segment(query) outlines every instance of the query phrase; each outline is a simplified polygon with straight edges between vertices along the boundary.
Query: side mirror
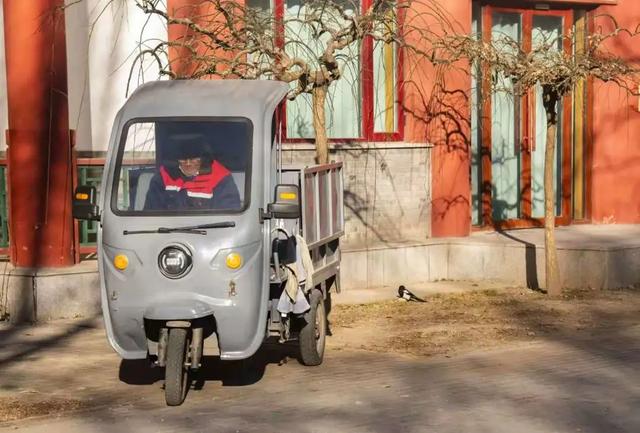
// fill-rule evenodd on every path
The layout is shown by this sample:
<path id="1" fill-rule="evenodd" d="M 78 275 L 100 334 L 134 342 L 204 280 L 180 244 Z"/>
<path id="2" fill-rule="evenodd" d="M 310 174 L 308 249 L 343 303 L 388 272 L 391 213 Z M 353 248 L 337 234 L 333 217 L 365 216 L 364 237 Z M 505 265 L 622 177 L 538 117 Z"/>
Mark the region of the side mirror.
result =
<path id="1" fill-rule="evenodd" d="M 299 187 L 297 185 L 289 184 L 278 184 L 275 189 L 275 198 L 274 202 L 269 204 L 267 210 L 272 218 L 293 219 L 299 218 L 301 214 Z"/>
<path id="2" fill-rule="evenodd" d="M 272 247 L 272 258 L 273 260 L 277 254 L 277 259 L 280 265 L 285 265 L 290 264 L 296 262 L 297 256 L 297 242 L 295 236 L 292 236 L 285 239 L 277 238 L 273 240 Z"/>
<path id="3" fill-rule="evenodd" d="M 100 218 L 99 208 L 96 204 L 96 191 L 95 187 L 89 186 L 78 186 L 73 196 L 72 209 L 72 214 L 75 219 L 84 220 L 99 220 Z"/>

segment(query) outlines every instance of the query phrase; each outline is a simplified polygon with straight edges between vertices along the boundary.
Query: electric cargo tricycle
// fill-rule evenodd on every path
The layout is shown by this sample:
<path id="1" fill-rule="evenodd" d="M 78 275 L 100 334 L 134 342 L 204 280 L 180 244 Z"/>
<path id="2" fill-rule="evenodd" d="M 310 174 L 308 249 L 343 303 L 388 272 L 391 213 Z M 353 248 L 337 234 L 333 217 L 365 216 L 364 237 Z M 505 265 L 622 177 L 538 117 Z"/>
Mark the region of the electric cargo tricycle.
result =
<path id="1" fill-rule="evenodd" d="M 74 192 L 73 213 L 76 219 L 96 221 L 98 257 L 104 320 L 108 341 L 123 359 L 149 359 L 154 365 L 165 369 L 165 397 L 168 405 L 181 405 L 190 385 L 190 373 L 202 366 L 205 341 L 212 342 L 222 361 L 250 359 L 269 336 L 281 343 L 297 340 L 302 364 L 319 365 L 323 358 L 331 289 L 340 290 L 340 239 L 344 231 L 342 163 L 308 166 L 283 166 L 278 107 L 290 88 L 284 83 L 271 81 L 214 80 L 210 81 L 159 81 L 146 84 L 135 91 L 116 115 L 99 192 L 94 186 L 79 185 Z"/>

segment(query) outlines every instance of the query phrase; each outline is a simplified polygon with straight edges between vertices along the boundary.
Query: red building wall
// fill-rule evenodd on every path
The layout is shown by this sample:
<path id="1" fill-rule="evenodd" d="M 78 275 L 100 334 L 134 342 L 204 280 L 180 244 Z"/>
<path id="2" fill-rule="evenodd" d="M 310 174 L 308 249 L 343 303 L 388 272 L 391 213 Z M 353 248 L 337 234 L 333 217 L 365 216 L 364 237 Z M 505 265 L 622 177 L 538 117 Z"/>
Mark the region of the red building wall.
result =
<path id="1" fill-rule="evenodd" d="M 640 223 L 640 114 L 638 110 L 638 97 L 630 95 L 613 84 L 594 82 L 592 131 L 593 137 L 590 193 L 591 205 L 591 218 L 593 223 Z M 621 27 L 635 29 L 640 23 L 640 3 L 636 0 L 620 0 L 618 5 L 601 7 L 594 14 L 608 14 L 615 17 Z M 628 61 L 640 62 L 640 37 L 633 38 L 621 37 L 606 47 L 610 50 Z M 605 30 L 612 27 L 611 21 L 603 17 L 597 19 L 596 25 L 603 25 Z"/>
<path id="2" fill-rule="evenodd" d="M 468 98 L 471 82 L 469 74 L 463 71 L 468 70 L 468 65 L 464 64 L 457 67 L 435 68 L 425 59 L 408 54 L 405 60 L 405 94 L 404 103 L 407 108 L 405 138 L 408 142 L 427 142 L 433 145 L 431 156 L 431 235 L 435 237 L 454 236 L 465 236 L 469 234 L 471 225 L 470 196 L 470 102 Z M 471 10 L 472 2 L 468 0 L 453 0 L 446 2 L 436 2 L 451 23 L 445 24 L 448 32 L 467 34 L 471 32 Z M 430 2 L 423 2 L 412 6 L 407 19 L 415 27 L 436 31 L 443 23 L 441 19 L 431 18 L 422 18 L 433 14 L 428 10 Z M 416 39 L 408 42 L 419 47 L 422 42 L 416 35 Z M 411 15 L 421 17 L 411 22 Z M 426 10 L 417 10 L 420 6 Z"/>

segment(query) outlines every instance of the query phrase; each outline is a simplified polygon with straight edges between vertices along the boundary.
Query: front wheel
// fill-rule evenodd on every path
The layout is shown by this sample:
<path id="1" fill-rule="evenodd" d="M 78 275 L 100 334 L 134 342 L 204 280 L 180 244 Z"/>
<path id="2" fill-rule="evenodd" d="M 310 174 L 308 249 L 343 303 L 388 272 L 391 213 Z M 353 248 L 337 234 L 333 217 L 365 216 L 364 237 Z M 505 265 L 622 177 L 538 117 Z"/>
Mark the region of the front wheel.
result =
<path id="1" fill-rule="evenodd" d="M 299 335 L 300 356 L 302 364 L 309 366 L 316 366 L 322 364 L 325 346 L 327 323 L 326 313 L 323 296 L 321 290 L 313 289 L 310 295 L 310 310 L 306 313 L 304 318 L 306 322 L 301 329 Z"/>
<path id="2" fill-rule="evenodd" d="M 180 405 L 184 402 L 189 385 L 189 373 L 186 365 L 186 361 L 190 347 L 188 339 L 188 330 L 181 328 L 173 328 L 169 330 L 165 374 L 165 397 L 167 405 L 172 406 L 176 406 Z"/>

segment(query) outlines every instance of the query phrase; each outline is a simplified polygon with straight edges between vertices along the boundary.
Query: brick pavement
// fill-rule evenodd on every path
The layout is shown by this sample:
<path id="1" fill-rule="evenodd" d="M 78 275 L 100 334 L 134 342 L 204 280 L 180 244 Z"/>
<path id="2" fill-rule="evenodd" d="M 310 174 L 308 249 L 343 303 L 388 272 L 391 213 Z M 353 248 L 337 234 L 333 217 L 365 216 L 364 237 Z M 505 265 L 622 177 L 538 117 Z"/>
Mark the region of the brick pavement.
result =
<path id="1" fill-rule="evenodd" d="M 75 393 L 79 396 L 91 396 L 95 408 L 54 418 L 49 417 L 1 424 L 0 431 L 54 432 L 272 432 L 281 431 L 314 432 L 628 432 L 640 432 L 640 325 L 631 328 L 571 341 L 549 339 L 539 343 L 514 346 L 503 350 L 473 353 L 452 358 L 424 359 L 360 352 L 328 351 L 324 365 L 313 368 L 303 367 L 293 361 L 281 366 L 275 363 L 279 358 L 273 350 L 265 350 L 249 374 L 242 375 L 236 367 L 213 365 L 207 370 L 203 387 L 190 392 L 184 405 L 177 408 L 164 407 L 160 378 L 145 374 L 130 364 L 120 365 L 117 357 L 106 350 L 101 329 L 72 328 L 64 333 L 68 339 L 43 350 L 27 352 L 27 362 L 14 363 L 7 361 L 6 346 L 0 353 L 0 391 L 30 387 L 44 392 Z M 56 369 L 56 361 L 66 366 L 65 356 L 77 357 L 88 351 L 97 352 L 72 371 Z M 29 364 L 38 365 L 51 357 L 51 371 L 29 369 Z M 60 378 L 59 391 L 51 387 Z M 23 352 L 30 346 L 17 344 Z M 126 384 L 123 380 L 140 384 Z"/>

